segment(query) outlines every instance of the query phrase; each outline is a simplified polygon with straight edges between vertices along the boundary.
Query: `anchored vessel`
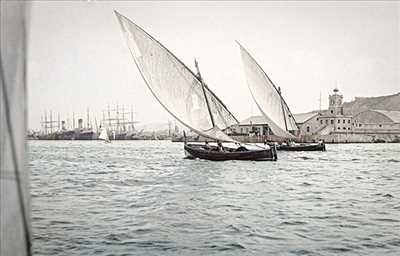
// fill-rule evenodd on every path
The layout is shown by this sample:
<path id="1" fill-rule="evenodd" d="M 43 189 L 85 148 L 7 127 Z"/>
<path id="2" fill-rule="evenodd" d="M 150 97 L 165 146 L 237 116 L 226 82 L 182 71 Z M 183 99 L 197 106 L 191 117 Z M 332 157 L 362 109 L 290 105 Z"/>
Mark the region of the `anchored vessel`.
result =
<path id="1" fill-rule="evenodd" d="M 117 12 L 115 12 L 124 34 L 132 56 L 141 74 L 143 79 L 154 96 L 159 102 L 174 118 L 194 132 L 208 139 L 220 142 L 236 142 L 222 131 L 230 126 L 238 123 L 237 119 L 233 116 L 222 102 L 208 87 L 204 82 L 200 74 L 198 66 L 196 61 L 197 75 L 195 74 L 166 48 L 146 32 L 127 18 Z M 221 146 L 218 147 L 219 151 L 214 151 L 212 147 L 208 148 L 204 146 L 185 143 L 184 147 L 187 154 L 191 157 L 196 157 L 211 160 L 235 160 L 233 159 L 253 160 L 257 159 L 264 160 L 276 160 L 276 151 L 267 146 L 266 148 L 250 149 L 243 148 L 249 151 L 245 154 L 252 157 L 241 158 L 242 154 L 236 152 L 240 147 L 234 149 Z"/>
<path id="2" fill-rule="evenodd" d="M 299 129 L 293 116 L 288 106 L 282 96 L 280 87 L 277 88 L 268 76 L 257 62 L 241 44 L 237 42 L 239 46 L 245 74 L 246 75 L 247 83 L 253 99 L 262 114 L 266 119 L 270 129 L 275 135 L 288 140 L 295 140 L 298 138 L 293 133 L 297 132 Z M 325 151 L 325 144 L 322 142 L 309 144 L 304 143 L 300 144 L 294 143 L 290 143 L 278 146 L 277 150 L 300 151 Z"/>

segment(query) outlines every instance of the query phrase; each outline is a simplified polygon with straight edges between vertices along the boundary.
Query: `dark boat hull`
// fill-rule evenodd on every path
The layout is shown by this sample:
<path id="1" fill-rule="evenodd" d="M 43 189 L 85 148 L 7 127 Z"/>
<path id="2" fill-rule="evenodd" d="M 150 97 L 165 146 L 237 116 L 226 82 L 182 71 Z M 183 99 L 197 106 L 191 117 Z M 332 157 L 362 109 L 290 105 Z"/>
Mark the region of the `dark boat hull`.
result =
<path id="1" fill-rule="evenodd" d="M 291 145 L 279 145 L 277 148 L 277 150 L 288 151 L 326 151 L 325 143 L 320 143 L 322 144 L 309 144 Z"/>
<path id="2" fill-rule="evenodd" d="M 91 131 L 89 132 L 82 132 L 78 133 L 75 137 L 75 140 L 91 140 L 95 139 L 96 135 L 95 132 Z"/>
<path id="3" fill-rule="evenodd" d="M 186 157 L 192 159 L 197 158 L 214 161 L 240 160 L 263 161 L 277 161 L 277 155 L 275 147 L 271 147 L 271 149 L 252 150 L 242 151 L 230 151 L 231 150 L 223 151 L 218 151 L 216 147 L 210 146 L 207 150 L 204 145 L 196 144 L 185 144 L 184 146 Z"/>

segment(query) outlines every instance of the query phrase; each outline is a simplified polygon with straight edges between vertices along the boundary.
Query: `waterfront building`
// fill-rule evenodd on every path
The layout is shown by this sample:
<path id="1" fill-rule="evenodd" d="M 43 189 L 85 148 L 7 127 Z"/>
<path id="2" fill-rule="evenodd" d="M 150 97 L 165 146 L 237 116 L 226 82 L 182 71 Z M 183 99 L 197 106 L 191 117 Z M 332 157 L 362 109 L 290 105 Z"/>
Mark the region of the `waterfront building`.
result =
<path id="1" fill-rule="evenodd" d="M 299 135 L 302 141 L 312 141 L 323 140 L 329 143 L 364 142 L 384 142 L 400 141 L 400 111 L 391 111 L 370 109 L 359 111 L 355 110 L 351 111 L 344 109 L 343 98 L 336 87 L 329 97 L 329 106 L 327 110 L 298 114 L 294 115 L 299 128 Z M 356 113 L 354 116 L 352 112 Z"/>
<path id="2" fill-rule="evenodd" d="M 382 108 L 382 104 L 386 102 L 383 106 L 389 109 L 397 109 L 396 106 L 400 106 L 400 93 L 388 96 L 383 96 L 371 98 L 366 98 L 356 97 L 355 101 L 350 103 L 343 103 L 343 96 L 336 87 L 329 97 L 329 104 L 327 109 L 297 114 L 293 115 L 299 129 L 295 135 L 303 142 L 314 142 L 322 140 L 328 143 L 374 142 L 400 142 L 400 111 L 396 110 L 380 110 L 372 108 L 378 106 Z M 230 127 L 232 133 L 237 135 L 250 137 L 255 136 L 262 137 L 260 140 L 268 139 L 273 140 L 277 139 L 268 128 L 268 124 L 263 116 L 252 116 L 240 122 L 237 126 Z M 345 107 L 350 105 L 352 107 Z"/>
<path id="3" fill-rule="evenodd" d="M 255 136 L 264 135 L 268 135 L 270 131 L 264 117 L 262 116 L 249 116 L 251 117 L 247 118 L 239 123 L 239 124 L 234 126 L 230 128 L 230 132 L 229 133 L 236 135 L 251 135 Z"/>

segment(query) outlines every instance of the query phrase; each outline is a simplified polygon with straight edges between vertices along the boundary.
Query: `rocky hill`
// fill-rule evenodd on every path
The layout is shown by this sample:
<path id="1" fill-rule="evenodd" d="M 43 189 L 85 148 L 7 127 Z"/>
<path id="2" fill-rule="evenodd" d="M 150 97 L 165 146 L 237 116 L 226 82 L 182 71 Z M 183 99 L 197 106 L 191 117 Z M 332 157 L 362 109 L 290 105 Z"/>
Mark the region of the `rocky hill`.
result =
<path id="1" fill-rule="evenodd" d="M 346 114 L 350 114 L 355 115 L 365 110 L 370 109 L 382 110 L 391 111 L 400 111 L 400 93 L 396 94 L 376 97 L 355 97 L 355 100 L 350 102 L 345 102 L 343 105 L 344 111 Z"/>

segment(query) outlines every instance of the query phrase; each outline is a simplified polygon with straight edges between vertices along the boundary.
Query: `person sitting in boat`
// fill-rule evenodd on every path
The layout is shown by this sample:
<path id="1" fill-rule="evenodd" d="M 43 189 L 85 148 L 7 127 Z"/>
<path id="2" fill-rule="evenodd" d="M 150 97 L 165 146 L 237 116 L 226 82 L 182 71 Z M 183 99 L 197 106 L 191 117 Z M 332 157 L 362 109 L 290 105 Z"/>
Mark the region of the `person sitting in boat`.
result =
<path id="1" fill-rule="evenodd" d="M 239 144 L 240 145 L 235 151 L 239 152 L 243 151 L 247 151 L 249 150 L 245 147 Z"/>
<path id="2" fill-rule="evenodd" d="M 210 150 L 211 148 L 207 140 L 206 142 L 205 140 L 205 144 L 203 148 L 207 150 Z"/>
<path id="3" fill-rule="evenodd" d="M 219 140 L 217 143 L 218 151 L 222 151 L 220 152 L 224 151 L 224 149 L 221 142 Z"/>

